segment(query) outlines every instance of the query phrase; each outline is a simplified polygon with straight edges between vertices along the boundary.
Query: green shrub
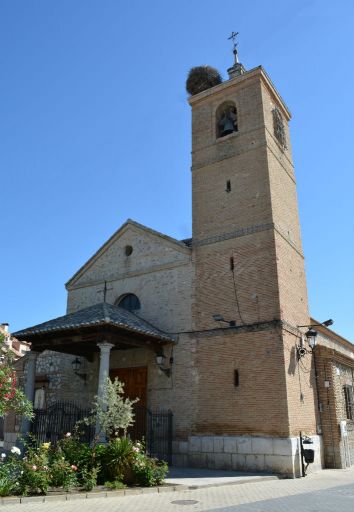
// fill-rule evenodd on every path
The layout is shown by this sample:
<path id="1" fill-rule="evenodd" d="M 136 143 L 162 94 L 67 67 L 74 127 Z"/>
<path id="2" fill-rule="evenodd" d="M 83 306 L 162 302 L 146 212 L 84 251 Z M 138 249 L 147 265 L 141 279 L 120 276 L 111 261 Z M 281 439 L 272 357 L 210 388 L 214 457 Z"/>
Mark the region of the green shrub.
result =
<path id="1" fill-rule="evenodd" d="M 72 464 L 72 465 L 63 457 L 61 458 L 57 458 L 52 460 L 50 468 L 50 485 L 54 487 L 62 487 L 65 491 L 69 491 L 72 488 L 78 485 L 77 474 L 78 469 L 76 465 Z"/>
<path id="2" fill-rule="evenodd" d="M 121 438 L 117 438 L 112 440 L 107 444 L 103 458 L 103 473 L 108 481 L 112 481 L 119 480 L 125 482 L 130 480 L 131 469 L 134 457 L 133 444 L 129 438 L 123 437 Z"/>
<path id="3" fill-rule="evenodd" d="M 104 483 L 104 487 L 105 487 L 112 490 L 117 490 L 126 488 L 126 485 L 122 482 L 118 480 L 113 480 L 115 481 L 107 481 Z"/>
<path id="4" fill-rule="evenodd" d="M 16 486 L 16 494 L 24 495 L 41 494 L 46 494 L 50 485 L 49 456 L 50 443 L 44 443 L 38 447 L 27 446 L 26 456 L 21 459 L 19 457 L 16 453 L 9 459 L 9 463 L 14 473 L 18 475 L 18 486 Z"/>
<path id="5" fill-rule="evenodd" d="M 21 474 L 18 481 L 18 487 L 16 487 L 15 492 L 16 494 L 25 495 L 46 494 L 50 485 L 50 475 L 48 467 L 40 467 L 25 461 L 22 467 L 23 467 Z"/>
<path id="6" fill-rule="evenodd" d="M 0 496 L 46 494 L 50 487 L 60 487 L 67 491 L 80 485 L 85 491 L 90 491 L 97 485 L 97 481 L 112 489 L 119 489 L 124 488 L 126 484 L 145 486 L 161 485 L 168 470 L 166 463 L 150 457 L 145 453 L 144 446 L 140 443 L 133 443 L 130 439 L 125 437 L 112 439 L 107 445 L 95 445 L 91 447 L 85 443 L 81 443 L 78 437 L 68 435 L 54 447 L 49 443 L 42 443 L 39 447 L 27 445 L 26 457 L 22 457 L 19 448 L 12 447 L 12 454 L 7 458 L 4 453 L 0 458 Z"/>
<path id="7" fill-rule="evenodd" d="M 79 476 L 78 474 L 80 484 L 85 491 L 91 491 L 97 484 L 98 475 L 100 470 L 100 466 L 95 466 L 97 467 L 93 467 L 90 469 L 86 467 L 85 467 L 81 470 Z"/>
<path id="8" fill-rule="evenodd" d="M 162 484 L 166 475 L 168 471 L 168 466 L 166 462 L 153 458 L 151 458 L 146 455 L 141 453 L 135 460 L 132 467 L 135 478 L 138 485 L 143 486 L 154 486 Z"/>
<path id="9" fill-rule="evenodd" d="M 14 467 L 12 467 L 10 463 L 5 463 L 2 457 L 0 464 L 0 496 L 2 497 L 11 495 L 16 493 L 18 485 L 18 477 L 19 471 L 16 471 Z"/>

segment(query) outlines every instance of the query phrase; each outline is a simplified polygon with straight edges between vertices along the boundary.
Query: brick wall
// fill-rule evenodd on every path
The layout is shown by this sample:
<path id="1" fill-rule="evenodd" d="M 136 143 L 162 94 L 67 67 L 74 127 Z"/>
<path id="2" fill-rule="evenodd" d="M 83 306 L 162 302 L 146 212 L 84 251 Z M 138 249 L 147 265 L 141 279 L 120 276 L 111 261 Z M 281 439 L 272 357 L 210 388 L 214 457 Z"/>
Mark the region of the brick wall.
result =
<path id="1" fill-rule="evenodd" d="M 240 325 L 280 319 L 292 327 L 288 330 L 230 335 L 230 340 L 208 337 L 204 345 L 198 346 L 198 367 L 200 371 L 200 391 L 198 397 L 198 432 L 244 434 L 284 436 L 298 435 L 300 430 L 310 435 L 316 435 L 316 403 L 313 370 L 300 367 L 296 357 L 296 345 L 300 342 L 296 326 L 309 323 L 305 272 L 301 244 L 295 181 L 288 126 L 289 112 L 262 70 L 258 68 L 239 77 L 191 98 L 192 118 L 193 227 L 195 278 L 193 309 L 193 324 L 196 329 L 211 329 L 216 326 L 212 317 L 216 312 Z M 215 130 L 215 111 L 226 101 L 233 101 L 238 111 L 238 131 L 218 139 Z M 273 111 L 275 107 L 279 108 L 283 118 L 287 144 L 284 149 L 274 136 Z M 232 389 L 226 375 L 232 375 L 232 367 L 239 364 L 244 377 L 243 388 Z M 226 191 L 226 179 L 231 181 L 231 192 Z M 234 262 L 234 281 L 230 266 L 231 256 Z"/>
<path id="2" fill-rule="evenodd" d="M 333 468 L 344 468 L 354 464 L 354 422 L 347 418 L 343 388 L 344 385 L 354 386 L 354 361 L 337 351 L 320 344 L 316 349 L 317 382 L 320 406 L 319 421 L 323 434 L 325 454 L 325 461 L 326 467 Z M 347 422 L 348 437 L 341 436 L 340 423 L 343 420 Z"/>

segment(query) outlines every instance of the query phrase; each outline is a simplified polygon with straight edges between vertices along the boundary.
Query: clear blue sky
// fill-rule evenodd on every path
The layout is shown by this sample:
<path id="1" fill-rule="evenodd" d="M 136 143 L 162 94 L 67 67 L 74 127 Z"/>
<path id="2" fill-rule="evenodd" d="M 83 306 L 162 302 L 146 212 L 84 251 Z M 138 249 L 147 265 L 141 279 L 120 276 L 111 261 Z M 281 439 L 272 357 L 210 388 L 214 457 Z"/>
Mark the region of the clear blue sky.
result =
<path id="1" fill-rule="evenodd" d="M 190 111 L 185 90 L 185 80 L 188 70 L 194 65 L 211 64 L 224 74 L 233 60 L 227 36 L 234 30 L 239 31 L 239 54 L 247 69 L 263 64 L 293 114 L 291 127 L 311 314 L 321 320 L 333 317 L 335 330 L 354 341 L 354 257 L 354 125 L 354 55 L 353 32 L 354 4 L 351 0 L 328 1 L 240 0 L 159 1 L 77 0 L 0 0 L 0 146 L 1 192 L 0 321 L 8 321 L 12 331 L 47 320 L 65 313 L 66 301 L 65 282 L 128 217 L 177 238 L 191 236 L 190 144 Z"/>

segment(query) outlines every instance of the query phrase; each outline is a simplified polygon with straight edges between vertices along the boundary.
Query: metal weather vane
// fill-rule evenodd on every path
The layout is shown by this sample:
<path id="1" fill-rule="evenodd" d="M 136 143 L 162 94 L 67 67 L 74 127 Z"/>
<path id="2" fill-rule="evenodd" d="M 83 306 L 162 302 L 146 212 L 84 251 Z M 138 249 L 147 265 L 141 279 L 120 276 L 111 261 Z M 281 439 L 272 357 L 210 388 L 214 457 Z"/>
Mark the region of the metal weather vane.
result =
<path id="1" fill-rule="evenodd" d="M 232 40 L 233 44 L 233 51 L 235 63 L 236 65 L 239 61 L 238 60 L 238 53 L 237 48 L 238 44 L 236 41 L 237 35 L 238 37 L 239 32 L 235 32 L 233 30 L 231 34 L 228 38 L 228 40 Z"/>

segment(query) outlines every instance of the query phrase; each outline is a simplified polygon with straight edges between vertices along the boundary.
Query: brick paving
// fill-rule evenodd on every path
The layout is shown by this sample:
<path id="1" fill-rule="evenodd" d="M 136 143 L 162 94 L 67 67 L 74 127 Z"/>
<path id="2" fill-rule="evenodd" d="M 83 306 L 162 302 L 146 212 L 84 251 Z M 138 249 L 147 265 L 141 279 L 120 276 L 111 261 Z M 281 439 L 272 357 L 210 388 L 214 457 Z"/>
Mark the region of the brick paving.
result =
<path id="1" fill-rule="evenodd" d="M 26 503 L 18 504 L 3 504 L 0 510 L 16 512 L 77 512 L 78 507 L 84 512 L 96 512 L 100 510 L 107 512 L 171 512 L 205 511 L 232 512 L 327 512 L 335 510 L 341 512 L 352 512 L 354 508 L 354 468 L 349 470 L 326 470 L 302 479 L 257 481 L 240 485 L 229 485 L 174 492 L 167 489 L 159 493 L 149 492 L 145 494 L 108 497 L 93 497 L 78 500 L 72 499 L 68 501 L 55 499 L 42 503 L 28 499 Z"/>

